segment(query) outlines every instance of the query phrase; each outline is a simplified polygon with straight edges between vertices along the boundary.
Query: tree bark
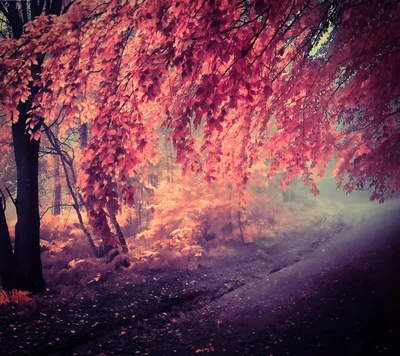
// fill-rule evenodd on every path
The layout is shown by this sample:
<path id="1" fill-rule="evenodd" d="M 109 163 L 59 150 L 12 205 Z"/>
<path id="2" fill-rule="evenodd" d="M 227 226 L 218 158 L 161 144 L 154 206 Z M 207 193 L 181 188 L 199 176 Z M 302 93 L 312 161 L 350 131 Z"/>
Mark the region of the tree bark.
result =
<path id="1" fill-rule="evenodd" d="M 54 183 L 55 181 L 54 198 L 54 204 L 53 215 L 56 216 L 61 214 L 61 194 L 60 173 L 60 165 L 59 158 L 58 156 L 54 156 L 55 162 Z"/>
<path id="2" fill-rule="evenodd" d="M 239 209 L 238 211 L 238 224 L 240 232 L 241 239 L 244 245 L 246 245 L 246 241 L 245 241 L 243 232 L 241 218 L 241 213 Z"/>
<path id="3" fill-rule="evenodd" d="M 5 198 L 3 194 L 0 198 L 4 200 L 4 204 L 3 207 L 0 207 L 0 276 L 2 284 L 3 289 L 10 292 L 13 287 L 13 271 L 14 259 L 8 226 L 6 221 L 5 212 Z"/>
<path id="4" fill-rule="evenodd" d="M 32 65 L 31 72 L 33 80 L 29 83 L 30 97 L 26 102 L 20 102 L 17 107 L 19 114 L 18 121 L 12 124 L 12 132 L 17 170 L 17 197 L 16 201 L 17 219 L 15 230 L 15 242 L 14 255 L 11 250 L 12 259 L 4 259 L 4 270 L 8 272 L 11 267 L 13 278 L 12 287 L 33 292 L 45 292 L 45 285 L 42 272 L 42 266 L 40 252 L 40 226 L 38 184 L 38 174 L 39 140 L 32 140 L 26 129 L 26 121 L 29 117 L 34 99 L 39 89 L 33 84 L 35 80 L 40 78 L 44 54 L 37 54 L 38 64 Z M 4 15 L 12 30 L 12 37 L 18 39 L 23 35 L 23 24 L 33 20 L 45 10 L 46 14 L 60 15 L 63 4 L 62 0 L 46 1 L 46 8 L 44 1 L 31 1 L 29 12 L 23 1 L 19 2 L 21 13 L 15 1 L 8 1 L 8 11 Z M 7 236 L 8 227 L 5 221 L 5 216 L 0 213 L 0 229 L 2 245 L 0 256 L 10 254 Z M 34 131 L 41 129 L 42 120 L 35 126 Z"/>
<path id="5" fill-rule="evenodd" d="M 38 165 L 39 141 L 33 140 L 25 130 L 26 114 L 27 110 L 30 105 L 20 105 L 19 111 L 20 115 L 17 123 L 12 124 L 12 130 L 17 171 L 17 193 L 16 206 L 18 221 L 15 228 L 15 252 L 14 250 L 16 265 L 16 288 L 33 292 L 41 292 L 45 291 L 45 285 L 42 272 L 42 265 L 40 253 L 40 224 L 38 186 Z"/>
<path id="6" fill-rule="evenodd" d="M 110 213 L 110 219 L 116 230 L 116 234 L 121 245 L 122 249 L 123 252 L 126 253 L 128 252 L 128 249 L 126 241 L 124 237 L 124 235 L 120 226 L 118 222 L 115 214 Z"/>
<path id="7" fill-rule="evenodd" d="M 86 123 L 84 123 L 80 125 L 79 132 L 79 136 L 81 148 L 83 150 L 86 148 L 88 140 L 88 128 Z"/>

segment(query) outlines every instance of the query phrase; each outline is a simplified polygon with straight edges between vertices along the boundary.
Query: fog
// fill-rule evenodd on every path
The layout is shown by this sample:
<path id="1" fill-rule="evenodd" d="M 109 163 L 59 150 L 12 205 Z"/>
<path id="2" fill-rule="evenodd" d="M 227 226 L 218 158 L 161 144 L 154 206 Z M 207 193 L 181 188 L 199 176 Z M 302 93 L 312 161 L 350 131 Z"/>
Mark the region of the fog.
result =
<path id="1" fill-rule="evenodd" d="M 300 183 L 292 182 L 284 194 L 277 182 L 251 181 L 245 195 L 248 205 L 238 212 L 233 192 L 223 190 L 219 182 L 211 186 L 202 181 L 183 177 L 158 186 L 152 198 L 153 213 L 136 235 L 129 235 L 133 228 L 129 214 L 137 214 L 131 209 L 120 215 L 129 248 L 127 253 L 113 257 L 95 258 L 72 213 L 67 210 L 55 218 L 50 213 L 43 215 L 41 243 L 43 270 L 48 289 L 44 296 L 32 296 L 16 291 L 10 298 L 0 294 L 0 342 L 4 355 L 12 355 L 23 346 L 24 354 L 99 354 L 188 355 L 202 353 L 218 355 L 371 355 L 377 350 L 389 355 L 399 349 L 400 332 L 395 312 L 399 297 L 398 281 L 400 251 L 399 228 L 400 199 L 391 199 L 382 204 L 369 201 L 369 192 L 359 191 L 348 194 L 336 188 L 336 181 L 330 178 L 319 181 L 320 196 L 315 197 Z M 9 203 L 9 218 L 14 214 Z M 229 218 L 233 226 L 227 230 Z"/>

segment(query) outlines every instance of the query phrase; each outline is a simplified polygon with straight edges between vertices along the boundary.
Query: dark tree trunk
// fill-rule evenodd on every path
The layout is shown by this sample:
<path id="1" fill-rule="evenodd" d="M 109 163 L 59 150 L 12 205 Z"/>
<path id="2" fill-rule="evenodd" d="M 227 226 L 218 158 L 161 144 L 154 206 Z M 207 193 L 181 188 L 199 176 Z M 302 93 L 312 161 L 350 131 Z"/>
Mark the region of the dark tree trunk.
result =
<path id="1" fill-rule="evenodd" d="M 31 72 L 33 80 L 29 83 L 30 97 L 26 102 L 20 102 L 18 106 L 19 116 L 17 122 L 13 123 L 12 130 L 15 157 L 17 169 L 17 197 L 16 201 L 17 217 L 17 223 L 15 229 L 15 242 L 14 255 L 10 249 L 11 243 L 6 241 L 8 229 L 3 212 L 0 217 L 1 248 L 0 252 L 2 271 L 8 271 L 12 269 L 13 282 L 11 287 L 34 292 L 41 292 L 45 290 L 40 253 L 40 226 L 38 184 L 38 165 L 39 141 L 33 140 L 26 130 L 26 121 L 32 108 L 33 101 L 39 89 L 33 85 L 34 81 L 40 78 L 44 54 L 37 55 L 38 64 L 32 65 Z M 12 29 L 12 37 L 17 40 L 23 35 L 23 25 L 41 15 L 44 9 L 46 14 L 60 15 L 63 4 L 63 0 L 30 1 L 29 12 L 26 2 L 21 0 L 17 6 L 17 1 L 7 1 L 7 10 L 2 12 Z M 33 130 L 39 130 L 41 126 L 40 121 Z M 8 256 L 3 261 L 3 255 Z M 67 5 L 64 10 L 69 9 Z"/>
<path id="2" fill-rule="evenodd" d="M 4 205 L 2 209 L 0 206 L 0 274 L 3 290 L 10 291 L 13 287 L 13 271 L 14 259 L 10 237 L 5 215 L 5 199 L 3 195 L 2 199 L 4 199 Z"/>
<path id="3" fill-rule="evenodd" d="M 39 141 L 33 140 L 25 129 L 27 105 L 20 106 L 20 116 L 18 122 L 12 125 L 12 129 L 15 157 L 17 169 L 17 194 L 16 205 L 18 221 L 15 228 L 15 242 L 16 280 L 16 288 L 33 292 L 43 292 L 45 289 L 45 285 L 42 272 L 42 266 L 40 252 L 40 223 L 39 208 L 38 185 L 38 163 Z"/>
<path id="4" fill-rule="evenodd" d="M 243 232 L 241 218 L 241 213 L 239 209 L 238 212 L 238 224 L 240 232 L 241 239 L 243 244 L 246 245 L 246 243 Z"/>
<path id="5" fill-rule="evenodd" d="M 79 134 L 80 142 L 82 150 L 83 150 L 87 147 L 88 137 L 88 128 L 86 123 L 82 123 L 84 124 L 81 124 L 79 130 Z"/>
<path id="6" fill-rule="evenodd" d="M 126 253 L 128 252 L 128 249 L 126 241 L 124 237 L 124 235 L 120 226 L 118 222 L 115 214 L 110 213 L 110 219 L 116 230 L 116 233 L 119 241 L 121 245 L 122 249 L 123 252 Z"/>
<path id="7" fill-rule="evenodd" d="M 55 167 L 54 180 L 55 184 L 54 197 L 54 202 L 53 207 L 54 205 L 53 214 L 55 216 L 60 215 L 61 211 L 61 194 L 60 173 L 60 166 L 59 157 L 55 155 Z"/>

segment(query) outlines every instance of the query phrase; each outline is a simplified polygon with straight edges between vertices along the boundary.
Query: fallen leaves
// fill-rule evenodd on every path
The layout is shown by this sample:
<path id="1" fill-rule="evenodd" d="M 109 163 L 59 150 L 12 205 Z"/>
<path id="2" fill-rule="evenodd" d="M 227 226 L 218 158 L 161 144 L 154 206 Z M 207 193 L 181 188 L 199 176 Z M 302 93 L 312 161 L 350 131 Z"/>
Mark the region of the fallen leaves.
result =
<path id="1" fill-rule="evenodd" d="M 214 347 L 210 346 L 211 347 L 207 347 L 202 349 L 198 349 L 194 352 L 197 353 L 203 353 L 207 352 L 208 353 L 216 351 L 214 349 Z"/>

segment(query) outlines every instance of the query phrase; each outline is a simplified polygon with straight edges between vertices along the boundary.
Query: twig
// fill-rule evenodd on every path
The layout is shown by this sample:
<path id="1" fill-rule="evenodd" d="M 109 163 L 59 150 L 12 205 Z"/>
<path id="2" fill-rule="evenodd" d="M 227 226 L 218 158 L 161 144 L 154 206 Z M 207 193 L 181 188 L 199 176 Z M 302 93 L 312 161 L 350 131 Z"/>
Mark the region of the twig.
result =
<path id="1" fill-rule="evenodd" d="M 40 220 L 42 220 L 42 219 L 47 212 L 52 209 L 56 207 L 74 207 L 74 204 L 56 204 L 58 205 L 53 205 L 46 208 L 46 209 L 40 217 Z M 82 206 L 81 204 L 80 206 Z"/>

